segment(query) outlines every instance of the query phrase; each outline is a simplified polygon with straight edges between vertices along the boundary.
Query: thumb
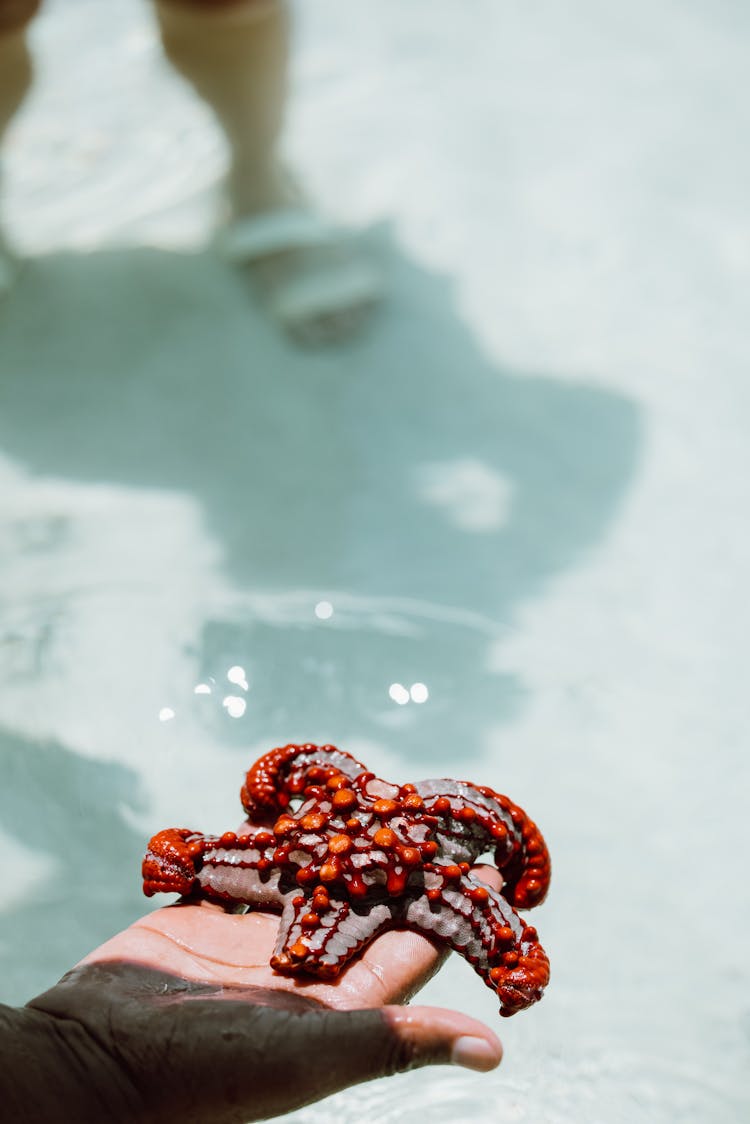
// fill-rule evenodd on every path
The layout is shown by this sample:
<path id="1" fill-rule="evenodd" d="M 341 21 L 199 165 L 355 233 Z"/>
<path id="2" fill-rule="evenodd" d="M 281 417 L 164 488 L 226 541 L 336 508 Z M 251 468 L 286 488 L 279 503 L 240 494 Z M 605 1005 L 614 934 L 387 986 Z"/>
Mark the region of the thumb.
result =
<path id="1" fill-rule="evenodd" d="M 265 1119 L 295 1109 L 359 1083 L 428 1065 L 453 1064 L 480 1071 L 495 1069 L 502 1056 L 502 1047 L 494 1033 L 477 1020 L 444 1008 L 391 1006 L 342 1011 L 309 1007 L 310 1001 L 297 998 L 298 1009 L 288 1009 L 290 997 L 285 994 L 282 1007 L 252 1006 L 242 1002 L 193 1000 L 179 1005 L 176 1025 L 158 1037 L 169 1042 L 171 1082 L 165 1082 L 169 1090 L 169 1114 L 154 1119 L 189 1124 L 210 1118 L 218 1123 Z M 158 1082 L 163 1094 L 166 1075 L 161 1067 Z"/>
<path id="2" fill-rule="evenodd" d="M 391 1073 L 433 1064 L 452 1064 L 483 1072 L 490 1071 L 499 1065 L 503 1052 L 500 1040 L 487 1026 L 477 1020 L 453 1010 L 431 1007 L 409 1007 L 393 1006 L 384 1008 L 382 1012 L 398 1044 L 399 1062 Z"/>
<path id="3" fill-rule="evenodd" d="M 195 1000 L 181 1005 L 181 1032 L 169 1035 L 172 1078 L 179 1073 L 181 1080 L 166 1083 L 169 1090 L 169 1114 L 154 1118 L 167 1124 L 202 1121 L 209 1117 L 219 1124 L 265 1119 L 297 1108 L 363 1082 L 428 1065 L 453 1064 L 481 1071 L 493 1070 L 500 1062 L 503 1048 L 495 1035 L 481 1023 L 460 1013 L 440 1008 L 391 1006 L 344 1011 L 302 1008 L 292 1011 L 221 1001 L 206 1003 Z M 190 1059 L 175 1047 L 190 1041 Z M 160 1088 L 165 1087 L 164 1071 L 160 1071 Z M 185 1016 L 197 1016 L 185 1027 Z"/>
<path id="4" fill-rule="evenodd" d="M 325 1029 L 319 1026 L 316 1056 L 319 1062 L 321 1055 L 327 1058 L 325 1091 L 321 1087 L 319 1095 L 326 1095 L 361 1082 L 429 1065 L 457 1065 L 477 1071 L 490 1071 L 498 1065 L 502 1057 L 502 1046 L 495 1034 L 480 1022 L 457 1012 L 441 1008 L 388 1006 L 384 1008 L 344 1012 L 328 1011 L 323 1017 Z M 322 1075 L 319 1067 L 315 1075 L 320 1089 Z"/>

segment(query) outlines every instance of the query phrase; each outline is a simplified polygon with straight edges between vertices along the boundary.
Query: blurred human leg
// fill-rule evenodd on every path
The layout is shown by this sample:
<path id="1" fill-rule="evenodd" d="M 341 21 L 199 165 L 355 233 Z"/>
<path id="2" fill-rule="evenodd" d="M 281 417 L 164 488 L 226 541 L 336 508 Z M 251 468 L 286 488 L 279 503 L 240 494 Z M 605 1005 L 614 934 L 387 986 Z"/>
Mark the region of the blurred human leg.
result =
<path id="1" fill-rule="evenodd" d="M 228 141 L 230 152 L 228 189 L 231 217 L 220 243 L 227 258 L 245 269 L 270 311 L 295 338 L 304 343 L 329 342 L 355 331 L 379 296 L 380 280 L 372 266 L 358 257 L 341 233 L 326 225 L 309 207 L 278 159 L 278 144 L 283 124 L 288 80 L 290 18 L 286 0 L 154 0 L 165 53 L 177 70 L 211 107 Z"/>
<path id="2" fill-rule="evenodd" d="M 283 121 L 288 69 L 289 14 L 285 0 L 157 0 L 156 7 L 165 53 L 176 68 L 213 110 L 229 143 L 231 163 L 229 178 L 230 205 L 235 216 L 261 211 L 290 202 L 289 189 L 277 165 L 276 149 Z"/>
<path id="3" fill-rule="evenodd" d="M 0 139 L 2 138 L 10 122 L 23 101 L 32 81 L 32 64 L 26 36 L 27 25 L 38 10 L 41 0 L 0 0 Z M 9 289 L 13 280 L 15 269 L 0 232 L 0 295 Z"/>
<path id="4" fill-rule="evenodd" d="M 40 0 L 0 0 L 0 138 L 5 131 L 9 123 L 25 97 L 32 80 L 32 65 L 26 37 L 27 26 L 40 6 Z"/>

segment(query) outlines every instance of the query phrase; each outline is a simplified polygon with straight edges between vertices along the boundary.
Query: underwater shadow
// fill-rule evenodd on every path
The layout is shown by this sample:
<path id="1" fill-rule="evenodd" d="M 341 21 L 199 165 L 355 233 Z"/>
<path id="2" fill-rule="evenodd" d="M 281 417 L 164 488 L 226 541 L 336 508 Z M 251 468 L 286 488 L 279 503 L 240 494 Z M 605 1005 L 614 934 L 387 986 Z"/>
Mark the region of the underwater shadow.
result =
<path id="1" fill-rule="evenodd" d="M 510 369 L 485 354 L 457 310 L 453 283 L 406 258 L 385 228 L 370 236 L 388 277 L 388 301 L 370 330 L 358 342 L 326 352 L 302 353 L 288 345 L 249 300 L 243 284 L 210 255 L 141 248 L 49 257 L 32 262 L 0 317 L 0 446 L 36 474 L 187 493 L 197 500 L 224 559 L 224 575 L 238 591 L 326 591 L 351 598 L 352 612 L 335 616 L 325 634 L 312 616 L 271 624 L 241 607 L 207 620 L 194 652 L 201 674 L 242 661 L 260 686 L 246 719 L 224 727 L 224 738 L 240 746 L 252 741 L 378 739 L 397 729 L 410 757 L 425 765 L 453 755 L 457 741 L 470 756 L 465 715 L 507 722 L 522 702 L 524 687 L 514 674 L 491 669 L 488 644 L 511 626 L 516 610 L 603 539 L 633 475 L 641 443 L 638 410 L 628 398 L 575 380 Z M 430 707 L 395 709 L 385 690 L 390 681 L 431 683 Z"/>
<path id="2" fill-rule="evenodd" d="M 209 255 L 134 248 L 33 260 L 0 312 L 0 450 L 39 478 L 130 487 L 137 495 L 164 488 L 195 499 L 224 560 L 217 582 L 238 591 L 233 605 L 210 615 L 195 637 L 194 664 L 200 675 L 243 662 L 253 679 L 252 701 L 242 721 L 206 719 L 219 739 L 237 747 L 238 772 L 247 767 L 246 746 L 292 740 L 395 743 L 415 776 L 433 775 L 458 754 L 466 776 L 482 729 L 510 719 L 523 699 L 524 686 L 513 673 L 494 670 L 488 654 L 520 608 L 603 539 L 632 478 L 640 447 L 639 413 L 631 400 L 580 382 L 509 369 L 484 354 L 458 313 L 452 283 L 407 260 L 384 230 L 375 239 L 390 281 L 387 304 L 362 340 L 329 352 L 303 354 L 290 347 L 252 305 L 242 283 Z M 1 956 L 7 982 L 24 968 L 23 993 L 47 985 L 79 956 L 144 911 L 135 871 L 145 842 L 129 827 L 120 807 L 137 799 L 136 775 L 128 766 L 99 763 L 49 739 L 38 743 L 8 729 L 0 740 L 0 828 L 43 860 L 40 884 L 4 912 Z M 265 590 L 271 599 L 317 590 L 336 603 L 329 623 L 314 620 L 309 597 L 302 611 L 269 619 L 242 598 Z M 391 681 L 430 684 L 430 706 L 395 706 L 386 691 Z M 120 586 L 100 574 L 96 596 L 118 598 Z M 45 932 L 31 965 L 27 948 L 37 932 Z M 133 540 L 125 565 L 148 545 Z M 72 600 L 59 615 L 76 618 Z"/>

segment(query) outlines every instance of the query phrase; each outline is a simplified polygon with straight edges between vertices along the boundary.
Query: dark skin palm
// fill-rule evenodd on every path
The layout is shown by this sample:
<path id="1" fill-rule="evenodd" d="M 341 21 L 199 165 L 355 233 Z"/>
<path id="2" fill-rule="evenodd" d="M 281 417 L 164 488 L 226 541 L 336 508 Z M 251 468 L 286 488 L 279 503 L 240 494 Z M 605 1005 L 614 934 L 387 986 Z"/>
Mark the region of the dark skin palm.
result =
<path id="1" fill-rule="evenodd" d="M 409 932 L 389 932 L 377 939 L 333 982 L 279 976 L 267 965 L 277 932 L 278 916 L 258 911 L 240 915 L 210 904 L 183 903 L 151 912 L 91 954 L 53 988 L 20 1011 L 0 1008 L 0 1038 L 4 1059 L 0 1074 L 0 1104 L 23 1121 L 140 1122 L 159 1124 L 241 1124 L 278 1115 L 362 1081 L 424 1065 L 454 1063 L 488 1071 L 498 1065 L 502 1050 L 497 1038 L 485 1025 L 457 1012 L 426 1007 L 403 1007 L 443 963 L 445 954 L 423 936 Z M 500 884 L 496 870 L 477 868 L 487 883 Z"/>

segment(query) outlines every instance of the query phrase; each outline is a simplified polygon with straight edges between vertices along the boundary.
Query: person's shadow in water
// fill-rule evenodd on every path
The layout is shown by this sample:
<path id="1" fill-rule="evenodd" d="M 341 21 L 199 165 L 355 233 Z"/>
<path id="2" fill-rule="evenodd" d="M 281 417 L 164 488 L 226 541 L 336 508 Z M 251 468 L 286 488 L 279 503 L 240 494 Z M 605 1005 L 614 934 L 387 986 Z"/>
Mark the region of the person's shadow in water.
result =
<path id="1" fill-rule="evenodd" d="M 241 662 L 255 682 L 250 726 L 236 721 L 227 737 L 239 747 L 251 741 L 383 739 L 396 728 L 420 776 L 441 771 L 461 745 L 461 772 L 467 776 L 474 742 L 466 727 L 508 720 L 520 703 L 524 684 L 494 670 L 488 652 L 520 607 L 602 538 L 634 473 L 640 442 L 639 413 L 628 399 L 581 382 L 508 370 L 485 355 L 456 311 L 451 283 L 406 260 L 383 231 L 377 239 L 388 277 L 389 298 L 372 329 L 357 343 L 312 355 L 294 352 L 249 304 L 244 287 L 209 256 L 140 249 L 51 257 L 32 262 L 0 315 L 0 450 L 41 476 L 186 492 L 197 498 L 225 559 L 226 576 L 238 591 L 315 591 L 343 604 L 325 629 L 311 616 L 276 624 L 239 609 L 207 621 L 194 653 L 200 673 Z M 112 898 L 107 863 L 89 864 L 84 896 L 74 847 L 69 864 L 56 841 L 78 830 L 80 816 L 74 804 L 59 809 L 59 832 L 43 835 L 43 848 L 63 864 L 68 909 L 89 915 L 88 944 L 114 928 L 96 915 L 97 887 Z M 0 803 L 0 826 L 9 831 L 32 816 L 39 797 L 34 771 L 42 754 L 50 760 L 44 778 L 76 758 L 71 749 L 17 745 L 9 732 L 2 754 L 35 760 L 27 774 L 16 768 L 12 818 L 7 801 Z M 387 695 L 388 683 L 429 683 L 431 705 L 397 707 Z M 106 782 L 114 792 L 123 781 L 122 767 L 80 762 L 80 785 Z M 60 930 L 58 966 L 84 953 L 79 934 Z M 16 910 L 17 935 L 37 914 Z M 4 959 L 22 954 L 15 938 L 0 952 Z M 123 847 L 133 843 L 121 823 Z"/>

